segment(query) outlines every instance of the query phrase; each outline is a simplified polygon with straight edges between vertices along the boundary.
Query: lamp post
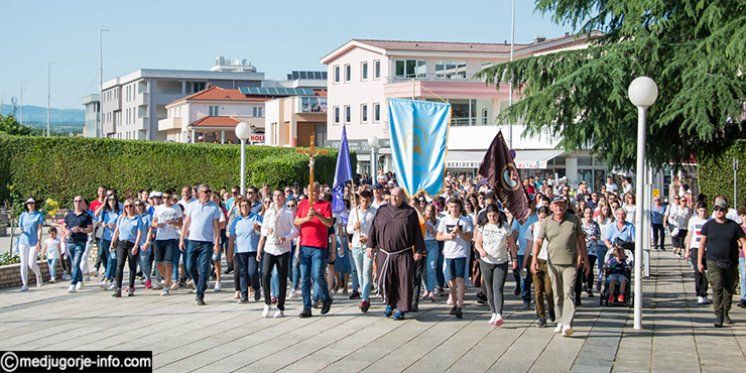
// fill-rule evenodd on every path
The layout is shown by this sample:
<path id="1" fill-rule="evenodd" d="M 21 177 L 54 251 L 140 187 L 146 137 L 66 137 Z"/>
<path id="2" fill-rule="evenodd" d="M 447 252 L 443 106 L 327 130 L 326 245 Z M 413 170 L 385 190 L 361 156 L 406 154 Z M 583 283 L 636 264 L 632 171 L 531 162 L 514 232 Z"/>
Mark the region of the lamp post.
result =
<path id="1" fill-rule="evenodd" d="M 379 145 L 379 140 L 377 136 L 374 135 L 368 139 L 368 144 L 371 150 L 371 185 L 375 185 L 377 178 L 377 157 L 376 152 Z"/>
<path id="2" fill-rule="evenodd" d="M 647 109 L 655 103 L 658 93 L 658 89 L 656 84 L 650 77 L 642 76 L 634 79 L 629 86 L 628 91 L 629 99 L 638 109 L 637 144 L 636 175 L 636 183 L 635 187 L 636 197 L 635 226 L 636 224 L 635 237 L 636 247 L 634 255 L 634 324 L 633 329 L 642 330 L 641 318 L 642 314 L 642 290 L 641 273 L 643 242 L 643 230 L 646 229 L 642 225 L 645 208 L 644 191 L 645 155 L 646 135 L 646 121 Z"/>
<path id="3" fill-rule="evenodd" d="M 244 122 L 239 122 L 235 129 L 235 134 L 239 139 L 241 144 L 240 157 L 240 193 L 243 197 L 245 194 L 245 152 L 246 140 L 250 137 L 251 133 L 251 128 L 248 124 Z"/>
<path id="4" fill-rule="evenodd" d="M 50 116 L 51 96 L 51 65 L 56 62 L 51 60 L 48 64 L 48 90 L 47 111 L 47 121 L 46 136 L 49 137 L 51 133 L 50 126 L 50 120 L 51 114 Z"/>

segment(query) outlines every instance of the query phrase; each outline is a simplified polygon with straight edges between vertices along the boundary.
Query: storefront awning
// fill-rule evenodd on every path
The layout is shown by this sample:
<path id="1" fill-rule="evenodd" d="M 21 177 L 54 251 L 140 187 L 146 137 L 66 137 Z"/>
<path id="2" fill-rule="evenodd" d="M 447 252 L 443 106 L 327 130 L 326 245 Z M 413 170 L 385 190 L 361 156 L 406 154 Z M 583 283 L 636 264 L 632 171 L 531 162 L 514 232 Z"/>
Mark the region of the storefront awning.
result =
<path id="1" fill-rule="evenodd" d="M 561 150 L 517 150 L 514 162 L 517 169 L 547 169 L 548 162 L 552 159 L 563 154 L 565 152 Z"/>
<path id="2" fill-rule="evenodd" d="M 554 158 L 563 154 L 563 150 L 557 150 L 550 149 L 546 150 L 516 150 L 515 166 L 519 169 L 546 169 L 549 161 Z M 487 150 L 481 151 L 459 151 L 449 150 L 446 159 L 446 168 L 453 169 L 474 169 L 479 168 Z"/>

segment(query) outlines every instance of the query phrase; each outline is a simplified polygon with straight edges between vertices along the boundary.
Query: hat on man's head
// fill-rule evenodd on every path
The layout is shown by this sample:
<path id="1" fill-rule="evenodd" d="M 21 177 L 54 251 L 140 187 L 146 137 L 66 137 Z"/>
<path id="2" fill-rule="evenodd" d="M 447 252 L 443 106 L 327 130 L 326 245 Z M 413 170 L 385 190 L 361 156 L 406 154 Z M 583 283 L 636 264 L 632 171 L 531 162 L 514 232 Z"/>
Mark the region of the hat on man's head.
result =
<path id="1" fill-rule="evenodd" d="M 564 197 L 560 196 L 556 196 L 552 199 L 551 203 L 553 204 L 558 203 L 567 203 L 566 199 Z"/>
<path id="2" fill-rule="evenodd" d="M 717 198 L 714 204 L 714 207 L 726 209 L 728 208 L 727 200 L 720 198 L 718 200 Z"/>

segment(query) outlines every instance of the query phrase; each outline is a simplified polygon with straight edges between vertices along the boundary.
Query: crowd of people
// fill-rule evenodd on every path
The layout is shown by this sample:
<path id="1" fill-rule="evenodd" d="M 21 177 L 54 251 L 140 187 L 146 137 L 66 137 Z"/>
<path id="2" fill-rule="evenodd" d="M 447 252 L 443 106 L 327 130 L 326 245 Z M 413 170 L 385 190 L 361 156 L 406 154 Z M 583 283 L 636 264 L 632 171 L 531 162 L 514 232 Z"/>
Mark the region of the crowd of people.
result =
<path id="1" fill-rule="evenodd" d="M 514 217 L 481 178 L 447 174 L 441 195 L 408 195 L 396 185 L 395 175 L 380 173 L 374 180 L 364 175 L 359 185 L 347 184 L 343 193 L 345 212 L 332 213 L 332 189 L 327 185 L 291 186 L 273 190 L 268 186 L 214 190 L 207 185 L 185 186 L 181 190 L 147 191 L 120 194 L 115 190 L 101 186 L 92 201 L 78 195 L 63 220 L 50 222 L 46 241 L 41 239 L 45 218 L 32 197 L 27 200 L 19 224 L 22 231 L 17 247 L 21 259 L 22 291 L 28 291 L 28 269 L 35 273 L 37 287 L 43 284 L 37 261 L 39 256 L 48 260 L 51 282 L 57 282 L 56 271 L 59 262 L 72 294 L 96 277 L 100 288 L 111 291 L 113 297 L 134 296 L 138 277 L 143 288 L 159 291 L 161 296 L 192 290 L 197 304 L 204 305 L 209 282 L 215 294 L 223 291 L 224 277 L 233 273 L 234 299 L 239 303 L 263 301 L 263 317 L 284 317 L 286 298 L 301 298 L 301 318 L 311 317 L 315 307 L 324 315 L 330 311 L 334 297 L 343 296 L 358 300 L 360 312 L 367 313 L 377 296 L 383 300 L 385 316 L 400 320 L 419 309 L 419 302 L 446 303 L 452 316 L 462 319 L 468 288 L 475 288 L 477 302 L 490 308 L 489 324 L 498 327 L 504 324 L 504 288 L 510 273 L 516 284 L 512 294 L 522 300 L 521 311 L 535 310 L 538 328 L 555 322 L 555 332 L 571 337 L 574 315 L 583 298 L 601 297 L 610 304 L 630 304 L 630 245 L 635 239 L 635 197 L 630 178 L 624 178 L 619 186 L 611 177 L 594 192 L 582 181 L 573 188 L 564 180 L 538 180 L 532 177 L 522 180 L 530 211 L 521 218 Z M 656 197 L 649 212 L 654 250 L 664 250 L 664 236 L 670 235 L 674 254 L 691 261 L 699 304 L 708 304 L 708 285 L 712 290 L 717 327 L 731 322 L 728 314 L 740 273 L 741 289 L 746 288 L 744 261 L 746 209 L 730 209 L 724 196 L 714 197 L 710 215 L 705 195 L 694 197 L 688 187 L 674 179 L 667 201 Z M 746 307 L 743 291 L 738 307 Z"/>

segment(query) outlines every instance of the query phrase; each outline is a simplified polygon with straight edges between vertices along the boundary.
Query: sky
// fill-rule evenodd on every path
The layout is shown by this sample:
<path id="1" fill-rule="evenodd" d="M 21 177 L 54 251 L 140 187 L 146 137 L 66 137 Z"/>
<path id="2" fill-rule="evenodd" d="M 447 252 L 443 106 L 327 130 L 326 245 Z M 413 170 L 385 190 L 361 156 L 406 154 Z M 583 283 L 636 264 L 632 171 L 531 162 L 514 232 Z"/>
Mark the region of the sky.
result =
<path id="1" fill-rule="evenodd" d="M 354 37 L 403 40 L 497 42 L 510 41 L 511 0 L 408 1 L 394 0 L 340 1 L 336 0 L 298 1 L 199 1 L 131 0 L 118 2 L 81 0 L 59 1 L 24 0 L 3 0 L 0 4 L 0 51 L 0 94 L 9 105 L 11 96 L 19 97 L 23 81 L 23 104 L 47 106 L 47 69 L 51 60 L 51 107 L 64 108 L 81 108 L 80 98 L 98 91 L 99 67 L 99 29 L 105 29 L 103 46 L 104 80 L 130 73 L 140 68 L 209 69 L 217 56 L 246 58 L 270 79 L 283 79 L 290 70 L 325 70 L 319 59 Z M 529 42 L 537 36 L 555 37 L 571 31 L 570 27 L 554 24 L 549 16 L 535 12 L 533 0 L 516 0 L 515 43 Z"/>

